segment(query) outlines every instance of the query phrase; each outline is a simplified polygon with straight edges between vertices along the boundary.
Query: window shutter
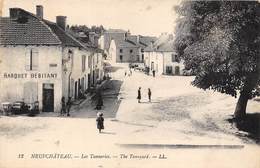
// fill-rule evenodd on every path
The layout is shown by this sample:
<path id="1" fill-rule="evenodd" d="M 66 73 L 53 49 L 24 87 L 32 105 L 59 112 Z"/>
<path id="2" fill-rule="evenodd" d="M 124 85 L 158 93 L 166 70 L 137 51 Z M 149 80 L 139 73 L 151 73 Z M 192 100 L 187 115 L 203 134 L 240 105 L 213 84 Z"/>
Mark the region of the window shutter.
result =
<path id="1" fill-rule="evenodd" d="M 38 68 L 39 57 L 38 59 L 39 56 L 38 55 L 38 51 L 34 49 L 32 51 L 32 70 L 37 70 Z"/>
<path id="2" fill-rule="evenodd" d="M 30 50 L 26 50 L 25 57 L 25 69 L 29 71 L 30 69 Z"/>

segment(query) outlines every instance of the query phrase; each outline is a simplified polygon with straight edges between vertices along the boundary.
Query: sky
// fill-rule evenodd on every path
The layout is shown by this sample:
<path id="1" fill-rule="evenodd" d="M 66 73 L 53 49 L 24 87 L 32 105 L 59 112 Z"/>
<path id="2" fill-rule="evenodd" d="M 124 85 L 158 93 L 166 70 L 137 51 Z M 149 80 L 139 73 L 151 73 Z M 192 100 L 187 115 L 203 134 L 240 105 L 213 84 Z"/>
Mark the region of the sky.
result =
<path id="1" fill-rule="evenodd" d="M 173 33 L 174 30 L 175 20 L 177 16 L 173 9 L 174 6 L 179 4 L 181 0 L 3 0 L 3 9 L 2 16 L 9 16 L 9 8 L 16 7 L 22 8 L 35 14 L 36 9 L 36 5 L 43 5 L 44 9 L 44 18 L 54 22 L 57 15 L 62 15 L 67 16 L 67 23 L 70 25 L 82 25 L 84 24 L 88 26 L 97 25 L 97 26 L 102 25 L 106 28 L 118 28 L 126 30 L 130 30 L 131 34 L 149 35 L 153 35 L 157 36 L 164 32 Z"/>

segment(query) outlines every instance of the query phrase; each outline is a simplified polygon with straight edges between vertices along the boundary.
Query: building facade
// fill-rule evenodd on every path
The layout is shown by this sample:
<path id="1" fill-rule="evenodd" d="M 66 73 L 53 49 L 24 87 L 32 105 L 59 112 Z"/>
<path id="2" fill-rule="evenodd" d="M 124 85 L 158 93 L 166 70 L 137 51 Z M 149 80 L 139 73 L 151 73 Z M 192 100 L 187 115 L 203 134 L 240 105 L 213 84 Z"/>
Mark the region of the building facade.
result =
<path id="1" fill-rule="evenodd" d="M 151 71 L 148 72 L 152 73 L 152 71 L 154 71 L 159 75 L 183 75 L 184 66 L 183 61 L 178 58 L 177 54 L 174 50 L 173 45 L 173 39 L 169 36 L 168 35 L 166 39 L 164 33 L 162 38 L 159 37 L 158 40 L 153 43 L 150 43 L 150 45 L 144 49 L 144 63 L 146 67 Z"/>
<path id="2" fill-rule="evenodd" d="M 56 16 L 56 23 L 43 19 L 43 6 L 36 6 L 36 15 L 19 8 L 10 8 L 10 17 L 0 17 L 0 73 L 1 80 L 0 87 L 1 92 L 0 97 L 0 103 L 7 102 L 23 101 L 29 104 L 38 101 L 40 110 L 44 112 L 59 112 L 61 108 L 61 98 L 65 97 L 66 101 L 70 96 L 73 99 L 78 99 L 90 85 L 91 79 L 89 76 L 94 66 L 102 70 L 102 57 L 95 49 L 86 47 L 66 32 L 66 16 Z M 101 59 L 92 64 L 88 64 L 93 57 Z M 101 66 L 96 66 L 97 62 Z M 97 80 L 94 76 L 93 79 Z"/>

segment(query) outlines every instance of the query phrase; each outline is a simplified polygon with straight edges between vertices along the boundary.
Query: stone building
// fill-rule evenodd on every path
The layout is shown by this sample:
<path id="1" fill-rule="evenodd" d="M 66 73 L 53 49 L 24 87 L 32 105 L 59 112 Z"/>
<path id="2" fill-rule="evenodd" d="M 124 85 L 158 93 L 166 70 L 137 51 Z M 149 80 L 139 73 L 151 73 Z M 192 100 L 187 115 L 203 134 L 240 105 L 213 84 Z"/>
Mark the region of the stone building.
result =
<path id="1" fill-rule="evenodd" d="M 55 23 L 44 19 L 43 14 L 43 6 L 38 5 L 36 8 L 36 15 L 20 8 L 10 8 L 10 17 L 0 17 L 0 81 L 0 88 L 1 92 L 0 97 L 0 103 L 6 101 L 10 102 L 19 101 L 23 101 L 27 103 L 39 102 L 40 109 L 44 112 L 60 111 L 61 101 L 62 95 L 66 98 L 71 97 L 74 99 L 78 99 L 81 93 L 85 91 L 88 87 L 91 79 L 90 75 L 92 70 L 89 66 L 88 60 L 99 53 L 94 49 L 86 47 L 66 32 L 66 16 L 57 16 Z"/>
<path id="2" fill-rule="evenodd" d="M 183 75 L 184 66 L 183 61 L 178 58 L 177 54 L 174 49 L 174 41 L 172 36 L 164 33 L 153 43 L 150 43 L 150 45 L 144 49 L 144 63 L 146 67 L 150 69 L 151 74 L 153 70 L 159 75 Z"/>

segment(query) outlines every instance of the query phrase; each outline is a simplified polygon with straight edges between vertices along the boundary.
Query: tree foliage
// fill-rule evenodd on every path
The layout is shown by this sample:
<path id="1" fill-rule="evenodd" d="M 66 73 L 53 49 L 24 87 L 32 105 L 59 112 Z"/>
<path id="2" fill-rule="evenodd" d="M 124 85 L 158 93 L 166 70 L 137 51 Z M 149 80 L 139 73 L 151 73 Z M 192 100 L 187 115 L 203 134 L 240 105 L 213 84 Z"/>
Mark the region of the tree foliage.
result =
<path id="1" fill-rule="evenodd" d="M 192 84 L 203 89 L 210 89 L 231 95 L 235 97 L 239 94 L 243 94 L 248 99 L 249 99 L 260 94 L 260 9 L 260 4 L 256 1 L 185 1 L 176 9 L 178 14 L 180 15 L 176 29 L 176 34 L 175 47 L 180 56 L 184 59 L 186 68 L 192 70 L 196 76 Z"/>

